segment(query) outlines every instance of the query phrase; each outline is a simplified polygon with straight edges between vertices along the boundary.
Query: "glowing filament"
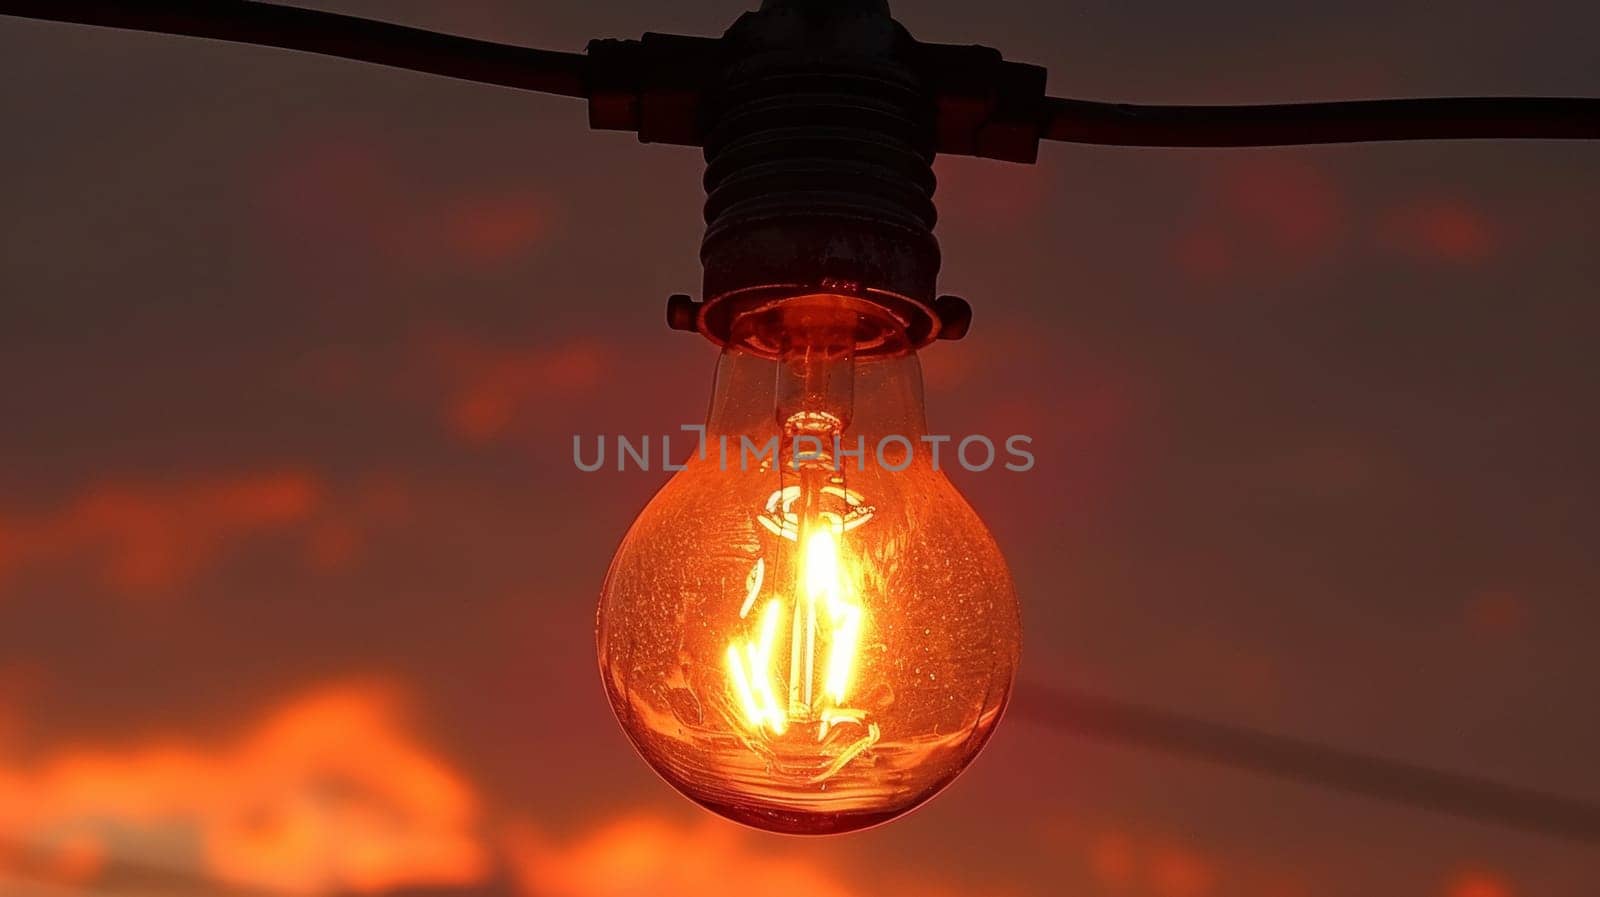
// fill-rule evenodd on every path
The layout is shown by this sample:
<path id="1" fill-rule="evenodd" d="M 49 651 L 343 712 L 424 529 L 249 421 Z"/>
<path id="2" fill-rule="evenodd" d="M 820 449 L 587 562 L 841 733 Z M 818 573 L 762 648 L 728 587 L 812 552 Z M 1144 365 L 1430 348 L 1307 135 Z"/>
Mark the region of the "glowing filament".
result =
<path id="1" fill-rule="evenodd" d="M 810 629 L 808 633 L 806 675 L 809 684 L 814 670 L 812 650 L 815 631 L 816 605 L 820 602 L 824 607 L 830 630 L 824 689 L 829 698 L 838 706 L 845 701 L 860 634 L 861 608 L 846 600 L 837 542 L 831 527 L 821 527 L 807 539 L 804 557 L 805 592 Z"/>
<path id="2" fill-rule="evenodd" d="M 747 617 L 759 594 L 764 580 L 764 559 L 758 558 L 747 577 L 746 582 L 746 597 L 740 611 L 740 618 L 743 619 Z"/>
<path id="3" fill-rule="evenodd" d="M 835 600 L 829 602 L 829 612 L 833 626 L 833 636 L 827 668 L 826 690 L 830 698 L 838 705 L 844 702 L 850 685 L 852 668 L 860 635 L 862 611 L 858 606 Z"/>
<path id="4" fill-rule="evenodd" d="M 781 735 L 787 730 L 788 717 L 776 700 L 771 668 L 771 659 L 781 613 L 781 602 L 775 599 L 767 603 L 761 615 L 759 640 L 744 642 L 742 653 L 739 643 L 730 644 L 727 654 L 728 666 L 735 693 L 747 720 L 753 727 L 766 726 L 773 735 Z"/>
<path id="5" fill-rule="evenodd" d="M 834 745 L 822 753 L 829 761 L 817 781 L 832 775 L 878 739 L 878 726 L 866 720 L 866 711 L 846 706 L 853 684 L 865 623 L 865 611 L 856 592 L 857 570 L 841 549 L 842 534 L 870 519 L 872 510 L 855 493 L 830 484 L 819 491 L 843 505 L 844 513 L 812 510 L 803 522 L 793 508 L 801 496 L 797 486 L 775 492 L 765 505 L 768 514 L 757 518 L 773 534 L 799 543 L 792 599 L 779 593 L 765 600 L 752 636 L 734 639 L 726 649 L 730 691 L 747 730 L 773 737 L 784 735 L 791 723 L 813 724 L 816 743 Z M 761 594 L 785 591 L 760 557 L 747 575 L 740 617 L 746 619 Z M 780 621 L 788 619 L 789 638 L 787 671 L 774 670 Z M 834 729 L 851 725 L 860 735 L 842 746 L 829 740 Z"/>

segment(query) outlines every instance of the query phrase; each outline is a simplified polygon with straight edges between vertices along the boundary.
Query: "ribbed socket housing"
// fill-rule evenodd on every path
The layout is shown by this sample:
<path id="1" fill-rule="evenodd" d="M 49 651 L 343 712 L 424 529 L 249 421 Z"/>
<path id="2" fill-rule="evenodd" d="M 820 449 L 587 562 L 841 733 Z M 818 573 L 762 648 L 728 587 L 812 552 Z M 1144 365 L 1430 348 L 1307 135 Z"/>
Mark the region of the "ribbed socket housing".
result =
<path id="1" fill-rule="evenodd" d="M 705 145 L 706 230 L 701 252 L 705 276 L 697 329 L 726 344 L 736 315 L 796 295 L 831 292 L 872 302 L 900 318 L 913 345 L 927 344 L 940 329 L 934 301 L 940 254 L 933 232 L 936 219 L 932 162 L 935 152 L 933 100 L 912 64 L 915 42 L 879 3 L 773 3 L 741 18 L 725 37 L 736 49 L 709 104 Z"/>

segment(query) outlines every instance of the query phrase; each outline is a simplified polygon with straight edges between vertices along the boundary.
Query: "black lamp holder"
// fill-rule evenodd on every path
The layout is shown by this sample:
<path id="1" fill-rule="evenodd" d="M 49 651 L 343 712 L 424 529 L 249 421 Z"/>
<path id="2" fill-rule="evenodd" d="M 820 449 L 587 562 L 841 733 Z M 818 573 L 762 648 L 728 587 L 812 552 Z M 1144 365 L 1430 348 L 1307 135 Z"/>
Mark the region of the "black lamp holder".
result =
<path id="1" fill-rule="evenodd" d="M 592 128 L 634 131 L 641 141 L 703 147 L 707 164 L 702 299 L 677 294 L 667 300 L 668 323 L 726 344 L 739 314 L 799 295 L 834 293 L 871 303 L 899 320 L 913 345 L 964 336 L 972 318 L 967 301 L 935 291 L 939 266 L 932 161 L 939 152 L 1033 164 L 1042 139 L 1119 146 L 1229 147 L 1424 139 L 1499 138 L 1600 139 L 1600 100 L 1530 97 L 1414 99 L 1252 106 L 1137 106 L 1048 97 L 1043 67 L 1008 61 L 992 48 L 919 42 L 892 18 L 886 0 L 766 0 L 717 38 L 647 33 L 637 40 L 595 40 L 582 55 L 503 45 L 314 10 L 241 0 L 0 0 L 0 14 L 243 42 L 314 52 L 521 89 L 587 98 Z"/>

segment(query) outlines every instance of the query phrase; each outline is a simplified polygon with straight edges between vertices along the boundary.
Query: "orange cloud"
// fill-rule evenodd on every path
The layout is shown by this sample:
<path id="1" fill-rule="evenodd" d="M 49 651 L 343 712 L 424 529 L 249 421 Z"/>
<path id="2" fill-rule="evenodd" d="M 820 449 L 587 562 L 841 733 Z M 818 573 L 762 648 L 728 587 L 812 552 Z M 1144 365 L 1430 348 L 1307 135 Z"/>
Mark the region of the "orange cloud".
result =
<path id="1" fill-rule="evenodd" d="M 1522 633 L 1528 624 L 1529 609 L 1527 602 L 1518 595 L 1502 591 L 1487 591 L 1469 598 L 1462 610 L 1462 618 L 1467 629 L 1474 634 L 1487 637 L 1508 638 Z"/>
<path id="2" fill-rule="evenodd" d="M 1463 201 L 1447 200 L 1421 200 L 1402 205 L 1390 211 L 1379 232 L 1388 246 L 1420 260 L 1467 265 L 1479 263 L 1491 257 L 1498 248 L 1498 239 L 1490 220 L 1482 211 Z"/>
<path id="3" fill-rule="evenodd" d="M 523 184 L 473 184 L 441 190 L 386 150 L 380 140 L 338 136 L 276 149 L 267 165 L 259 206 L 273 232 L 297 243 L 295 257 L 319 260 L 345 259 L 353 252 L 381 257 L 390 268 L 421 270 L 433 267 L 474 269 L 503 263 L 536 250 L 550 229 L 550 202 Z"/>
<path id="4" fill-rule="evenodd" d="M 464 262 L 481 265 L 505 262 L 533 249 L 544 236 L 548 228 L 547 217 L 542 202 L 532 197 L 511 197 L 498 194 L 466 198 L 450 206 L 441 216 L 444 241 Z"/>
<path id="5" fill-rule="evenodd" d="M 1225 198 L 1230 209 L 1242 219 L 1252 224 L 1256 234 L 1272 247 L 1308 257 L 1325 253 L 1334 246 L 1343 214 L 1340 198 L 1328 176 L 1310 163 L 1285 160 L 1257 160 L 1233 170 L 1225 180 Z"/>
<path id="6" fill-rule="evenodd" d="M 450 387 L 446 413 L 453 433 L 470 442 L 487 442 L 505 433 L 519 413 L 534 405 L 590 391 L 601 382 L 611 358 L 606 348 L 586 341 L 534 349 L 488 346 L 459 338 L 436 342 L 434 355 L 439 359 Z"/>
<path id="7" fill-rule="evenodd" d="M 1206 897 L 1214 892 L 1216 872 L 1211 863 L 1196 851 L 1182 847 L 1163 846 L 1156 849 L 1150 860 L 1150 874 L 1155 892 L 1163 897 Z"/>
<path id="8" fill-rule="evenodd" d="M 28 513 L 0 514 L 0 587 L 7 575 L 28 569 L 91 571 L 108 587 L 126 596 L 145 597 L 177 589 L 219 564 L 245 540 L 288 533 L 301 540 L 307 567 L 321 574 L 343 569 L 357 561 L 373 531 L 405 518 L 409 503 L 407 491 L 399 482 L 371 475 L 347 488 L 336 489 L 308 471 L 281 469 L 165 481 L 119 481 L 88 486 L 56 507 Z"/>
<path id="9" fill-rule="evenodd" d="M 1133 840 L 1120 832 L 1109 832 L 1094 837 L 1090 842 L 1088 850 L 1089 867 L 1096 881 L 1107 889 L 1121 891 L 1132 887 L 1139 873 L 1139 864 Z"/>
<path id="10" fill-rule="evenodd" d="M 276 530 L 307 520 L 322 502 L 324 489 L 317 479 L 302 471 L 283 470 L 171 483 L 106 483 L 86 489 L 59 508 L 38 513 L 0 517 L 0 575 L 27 566 L 65 562 L 97 568 L 106 584 L 125 592 L 145 593 L 167 589 L 182 583 L 211 564 L 226 545 L 241 537 Z"/>
<path id="11" fill-rule="evenodd" d="M 771 839 L 708 816 L 687 824 L 650 814 L 635 814 L 607 822 L 564 842 L 554 840 L 525 822 L 511 825 L 505 838 L 506 860 L 513 879 L 527 897 L 837 897 L 954 897 L 955 892 L 941 884 L 922 881 L 888 880 L 878 868 L 870 876 L 839 864 L 818 862 L 816 850 L 802 851 L 796 841 Z"/>
<path id="12" fill-rule="evenodd" d="M 66 746 L 35 764 L 0 763 L 0 835 L 8 845 L 24 844 L 35 857 L 29 874 L 59 880 L 92 880 L 107 856 L 152 858 L 176 868 L 192 868 L 224 884 L 286 895 L 369 894 L 404 886 L 464 885 L 479 882 L 490 873 L 487 855 L 477 836 L 479 803 L 469 783 L 407 730 L 392 691 L 371 684 L 322 688 L 285 703 L 239 737 L 219 746 L 183 739 L 150 739 L 122 748 Z"/>
<path id="13" fill-rule="evenodd" d="M 375 346 L 330 348 L 301 361 L 294 374 L 302 388 L 370 400 L 375 399 L 406 407 L 420 406 L 435 417 L 449 435 L 477 446 L 559 424 L 563 431 L 571 424 L 570 413 L 609 384 L 621 382 L 624 373 L 638 375 L 615 346 L 588 338 L 538 343 L 490 340 L 446 326 L 423 326 L 405 336 Z"/>
<path id="14" fill-rule="evenodd" d="M 1448 884 L 1444 892 L 1445 897 L 1515 897 L 1515 893 L 1507 882 L 1495 874 L 1481 871 L 1468 871 L 1458 875 Z"/>
<path id="15" fill-rule="evenodd" d="M 313 572 L 330 573 L 350 568 L 363 557 L 373 534 L 411 519 L 413 495 L 407 484 L 389 475 L 375 473 L 346 488 L 331 491 L 329 501 L 324 502 L 315 516 L 305 522 L 304 547 L 306 564 Z"/>
<path id="16" fill-rule="evenodd" d="M 1087 847 L 1088 867 L 1095 880 L 1108 891 L 1154 895 L 1158 897 L 1205 897 L 1214 893 L 1217 874 L 1214 862 L 1192 846 L 1141 841 L 1121 832 L 1111 831 L 1090 837 Z"/>
<path id="17" fill-rule="evenodd" d="M 1195 282 L 1214 282 L 1242 270 L 1274 277 L 1289 276 L 1321 263 L 1336 253 L 1343 239 L 1348 211 L 1335 184 L 1321 169 L 1303 161 L 1263 158 L 1226 166 L 1201 198 L 1202 215 L 1179 235 L 1171 252 L 1177 268 Z"/>
<path id="18" fill-rule="evenodd" d="M 867 892 L 853 888 L 837 875 L 798 858 L 754 852 L 745 833 L 727 824 L 707 819 L 691 825 L 679 825 L 657 817 L 636 815 L 605 824 L 565 844 L 554 844 L 528 825 L 514 827 L 507 841 L 508 859 L 513 875 L 529 897 L 790 897 L 799 893 L 813 897 L 857 897 Z"/>
<path id="19" fill-rule="evenodd" d="M 1307 870 L 1274 857 L 1212 843 L 1197 837 L 1181 837 L 1170 833 L 1130 831 L 1127 825 L 1107 829 L 1094 821 L 1063 819 L 1045 827 L 1043 834 L 1049 850 L 1056 851 L 1067 845 L 1067 855 L 1078 854 L 1099 893 L 1129 897 L 1303 897 L 1314 891 Z"/>

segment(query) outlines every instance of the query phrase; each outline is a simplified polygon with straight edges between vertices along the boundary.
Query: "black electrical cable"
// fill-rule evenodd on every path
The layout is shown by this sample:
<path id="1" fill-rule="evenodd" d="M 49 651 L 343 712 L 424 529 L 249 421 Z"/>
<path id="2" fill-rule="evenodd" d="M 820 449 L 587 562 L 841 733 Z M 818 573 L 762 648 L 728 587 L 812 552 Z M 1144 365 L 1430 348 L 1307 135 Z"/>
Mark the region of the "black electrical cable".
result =
<path id="1" fill-rule="evenodd" d="M 1462 139 L 1600 139 L 1600 98 L 1497 97 L 1404 99 L 1247 106 L 1160 106 L 1121 104 L 1046 98 L 1041 124 L 1044 139 L 1084 144 L 1160 147 L 1242 147 L 1409 140 Z"/>
<path id="2" fill-rule="evenodd" d="M 0 0 L 0 14 L 36 19 L 221 40 L 310 52 L 478 82 L 572 97 L 586 97 L 586 56 L 493 43 L 327 12 L 240 0 Z"/>
<path id="3" fill-rule="evenodd" d="M 1361 754 L 1307 741 L 1246 729 L 1072 691 L 1022 685 L 1013 699 L 1010 715 L 1076 734 L 1202 759 L 1243 770 L 1416 807 L 1590 843 L 1600 843 L 1600 805 L 1398 761 Z"/>
<path id="4" fill-rule="evenodd" d="M 1433 139 L 1600 139 L 1600 99 L 1576 98 L 1501 97 L 1408 99 L 1249 106 L 1155 106 L 1045 98 L 1038 120 L 1041 136 L 1049 140 L 1101 145 L 1167 147 L 1236 147 Z M 508 87 L 575 97 L 588 97 L 587 56 L 494 43 L 320 11 L 240 0 L 0 0 L 0 14 L 46 20 L 223 40 L 311 52 Z"/>

